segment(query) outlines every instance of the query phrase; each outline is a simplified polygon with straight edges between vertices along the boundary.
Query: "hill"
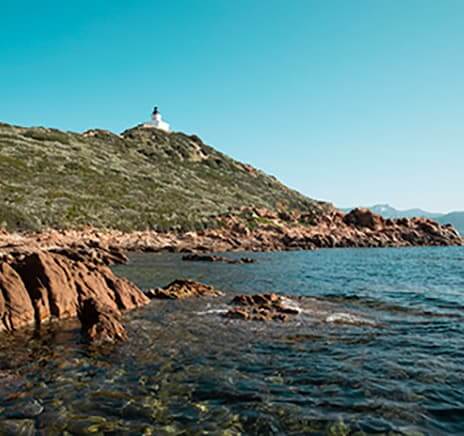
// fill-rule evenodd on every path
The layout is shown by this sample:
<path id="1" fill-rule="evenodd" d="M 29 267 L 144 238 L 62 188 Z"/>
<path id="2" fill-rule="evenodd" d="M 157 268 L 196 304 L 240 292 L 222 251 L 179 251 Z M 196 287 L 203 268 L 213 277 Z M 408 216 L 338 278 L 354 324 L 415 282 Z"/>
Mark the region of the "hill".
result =
<path id="1" fill-rule="evenodd" d="M 0 123 L 0 225 L 10 230 L 38 230 L 49 227 L 70 228 L 90 224 L 96 227 L 126 230 L 148 229 L 163 230 L 196 230 L 217 225 L 216 216 L 245 206 L 262 207 L 271 210 L 302 211 L 315 218 L 334 208 L 329 204 L 313 200 L 285 186 L 275 178 L 250 166 L 234 160 L 202 142 L 197 136 L 180 133 L 166 133 L 157 129 L 140 126 L 127 130 L 120 135 L 102 130 L 91 130 L 81 134 L 40 127 L 26 128 Z"/>
<path id="2" fill-rule="evenodd" d="M 387 204 L 378 204 L 367 208 L 368 209 L 384 218 L 391 218 L 395 219 L 400 218 L 406 218 L 421 217 L 435 220 L 442 224 L 450 224 L 458 230 L 462 236 L 464 233 L 464 212 L 452 212 L 448 214 L 429 212 L 417 208 L 405 210 L 398 210 Z M 345 209 L 341 209 L 345 212 L 348 212 L 352 210 L 350 207 Z"/>

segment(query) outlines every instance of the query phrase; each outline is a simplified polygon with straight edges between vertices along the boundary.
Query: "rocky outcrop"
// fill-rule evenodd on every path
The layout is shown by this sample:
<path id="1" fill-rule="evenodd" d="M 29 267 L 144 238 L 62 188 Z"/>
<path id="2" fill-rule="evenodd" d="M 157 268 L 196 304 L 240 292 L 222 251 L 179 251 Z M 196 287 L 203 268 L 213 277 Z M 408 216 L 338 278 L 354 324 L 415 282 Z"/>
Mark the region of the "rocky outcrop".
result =
<path id="1" fill-rule="evenodd" d="M 307 249 L 340 247 L 395 247 L 463 245 L 464 241 L 455 229 L 449 226 L 444 226 L 432 220 L 424 218 L 384 219 L 367 209 L 356 209 L 345 215 L 340 212 L 323 217 L 316 225 L 305 228 L 296 227 L 284 233 L 283 240 L 285 247 L 292 249 Z"/>
<path id="2" fill-rule="evenodd" d="M 128 258 L 121 249 L 110 247 L 105 247 L 95 242 L 89 242 L 89 245 L 80 244 L 76 245 L 74 244 L 69 247 L 60 247 L 52 248 L 48 251 L 63 255 L 72 260 L 86 262 L 103 265 L 123 264 L 127 262 Z"/>
<path id="3" fill-rule="evenodd" d="M 109 307 L 98 302 L 93 298 L 89 298 L 84 301 L 81 306 L 78 313 L 79 318 L 83 335 L 89 342 L 96 343 L 109 342 L 124 341 L 128 339 L 127 331 L 121 322 L 120 313 Z"/>
<path id="4" fill-rule="evenodd" d="M 148 298 L 134 285 L 125 279 L 117 277 L 107 266 L 83 261 L 78 256 L 68 252 L 57 253 L 40 251 L 18 256 L 10 263 L 4 262 L 0 264 L 0 330 L 12 331 L 28 324 L 38 325 L 53 319 L 62 319 L 76 317 L 82 309 L 85 301 L 97 301 L 103 307 L 115 314 L 140 307 L 149 302 Z"/>
<path id="5" fill-rule="evenodd" d="M 184 260 L 213 261 L 224 261 L 229 262 L 229 258 L 207 254 L 217 252 L 242 251 L 309 250 L 321 248 L 344 247 L 396 247 L 464 245 L 464 240 L 453 227 L 424 218 L 385 219 L 366 209 L 357 209 L 347 214 L 337 211 L 320 216 L 305 212 L 285 211 L 275 212 L 260 208 L 244 208 L 212 218 L 218 222 L 217 227 L 199 231 L 179 233 L 171 232 L 141 231 L 126 233 L 119 231 L 101 231 L 91 228 L 80 230 L 49 231 L 40 233 L 18 234 L 0 234 L 0 259 L 11 259 L 18 252 L 44 250 L 60 253 L 76 260 L 83 260 L 101 264 L 125 262 L 126 258 L 123 251 L 159 252 L 163 251 L 187 253 Z"/>
<path id="6" fill-rule="evenodd" d="M 346 224 L 351 225 L 358 228 L 367 228 L 372 230 L 376 230 L 382 228 L 385 223 L 384 219 L 379 215 L 372 213 L 369 209 L 363 208 L 358 208 L 351 211 L 343 217 L 343 222 Z"/>
<path id="7" fill-rule="evenodd" d="M 13 331 L 30 324 L 33 324 L 35 320 L 35 314 L 31 299 L 25 286 L 19 275 L 11 266 L 6 263 L 0 263 L 0 331 Z"/>
<path id="8" fill-rule="evenodd" d="M 224 294 L 223 293 L 210 286 L 190 280 L 176 280 L 163 288 L 159 288 L 151 289 L 145 292 L 148 297 L 152 299 L 183 299 L 195 297 L 216 297 Z"/>
<path id="9" fill-rule="evenodd" d="M 270 292 L 269 294 L 243 295 L 236 296 L 231 302 L 234 306 L 223 315 L 228 318 L 256 321 L 288 321 L 291 317 L 296 315 L 300 312 L 297 307 L 291 305 L 289 299 Z"/>

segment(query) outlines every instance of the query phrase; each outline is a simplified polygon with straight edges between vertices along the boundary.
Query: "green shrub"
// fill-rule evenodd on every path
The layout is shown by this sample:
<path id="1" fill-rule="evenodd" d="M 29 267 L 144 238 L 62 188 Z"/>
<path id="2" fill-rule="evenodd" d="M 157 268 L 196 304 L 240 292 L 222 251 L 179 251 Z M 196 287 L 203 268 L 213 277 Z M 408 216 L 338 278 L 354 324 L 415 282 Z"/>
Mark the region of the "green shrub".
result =
<path id="1" fill-rule="evenodd" d="M 24 137 L 33 139 L 41 141 L 51 141 L 69 145 L 70 143 L 69 137 L 66 133 L 55 130 L 51 130 L 39 128 L 33 128 L 25 131 L 23 134 Z"/>

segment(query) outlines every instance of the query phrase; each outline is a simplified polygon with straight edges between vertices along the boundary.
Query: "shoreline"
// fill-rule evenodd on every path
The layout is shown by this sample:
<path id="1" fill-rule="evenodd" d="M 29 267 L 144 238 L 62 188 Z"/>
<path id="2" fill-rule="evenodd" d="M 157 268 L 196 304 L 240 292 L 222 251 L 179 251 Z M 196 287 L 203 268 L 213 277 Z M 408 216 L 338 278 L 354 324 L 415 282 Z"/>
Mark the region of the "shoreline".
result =
<path id="1" fill-rule="evenodd" d="M 110 270 L 109 265 L 127 263 L 127 252 L 154 252 L 202 253 L 313 250 L 323 248 L 442 246 L 464 246 L 464 239 L 450 226 L 443 226 L 433 221 L 422 218 L 387 220 L 365 209 L 356 209 L 346 215 L 338 211 L 322 217 L 313 225 L 303 224 L 304 216 L 271 212 L 267 210 L 246 208 L 239 214 L 223 215 L 220 228 L 180 234 L 149 231 L 125 233 L 121 231 L 105 231 L 89 228 L 78 230 L 53 230 L 23 234 L 0 231 L 0 331 L 13 331 L 31 324 L 37 327 L 50 320 L 79 317 L 86 335 L 98 340 L 102 337 L 125 337 L 124 329 L 119 320 L 122 311 L 138 308 L 148 303 L 149 299 L 136 285 L 119 277 Z M 186 261 L 200 261 L 234 263 L 221 256 L 194 255 L 184 257 Z M 235 263 L 251 263 L 253 259 L 242 258 Z"/>
<path id="2" fill-rule="evenodd" d="M 64 249 L 82 249 L 91 252 L 169 252 L 192 253 L 216 253 L 248 251 L 253 252 L 307 250 L 313 250 L 321 248 L 353 248 L 439 246 L 464 246 L 464 239 L 452 226 L 442 225 L 430 219 L 422 218 L 385 219 L 365 209 L 356 209 L 346 215 L 339 211 L 322 216 L 315 224 L 305 224 L 303 215 L 277 213 L 263 209 L 245 208 L 238 214 L 228 214 L 221 217 L 217 228 L 179 233 L 175 232 L 161 232 L 153 230 L 137 231 L 105 230 L 89 227 L 78 229 L 62 230 L 50 229 L 37 232 L 11 233 L 0 229 L 0 260 L 23 253 Z"/>

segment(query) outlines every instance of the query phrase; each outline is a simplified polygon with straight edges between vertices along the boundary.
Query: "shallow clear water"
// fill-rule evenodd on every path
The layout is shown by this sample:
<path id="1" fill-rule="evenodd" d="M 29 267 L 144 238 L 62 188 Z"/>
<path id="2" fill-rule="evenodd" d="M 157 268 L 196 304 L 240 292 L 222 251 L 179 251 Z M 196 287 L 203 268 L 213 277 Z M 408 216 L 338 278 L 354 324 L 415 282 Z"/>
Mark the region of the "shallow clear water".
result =
<path id="1" fill-rule="evenodd" d="M 183 262 L 177 254 L 153 254 L 133 255 L 130 264 L 116 267 L 116 271 L 144 287 L 165 285 L 174 278 L 190 278 L 211 284 L 227 292 L 225 298 L 182 301 L 154 301 L 145 308 L 126 315 L 130 341 L 117 347 L 95 349 L 80 343 L 77 323 L 73 321 L 48 326 L 46 330 L 32 338 L 25 333 L 2 340 L 0 347 L 0 433 L 21 427 L 23 434 L 31 434 L 38 429 L 47 434 L 98 432 L 105 434 L 293 434 L 464 434 L 464 248 L 415 248 L 411 249 L 335 249 L 310 252 L 269 253 L 247 253 L 258 263 L 241 265 Z M 222 319 L 220 314 L 234 293 L 252 293 L 274 291 L 304 298 L 297 300 L 303 312 L 289 323 L 261 323 Z"/>

